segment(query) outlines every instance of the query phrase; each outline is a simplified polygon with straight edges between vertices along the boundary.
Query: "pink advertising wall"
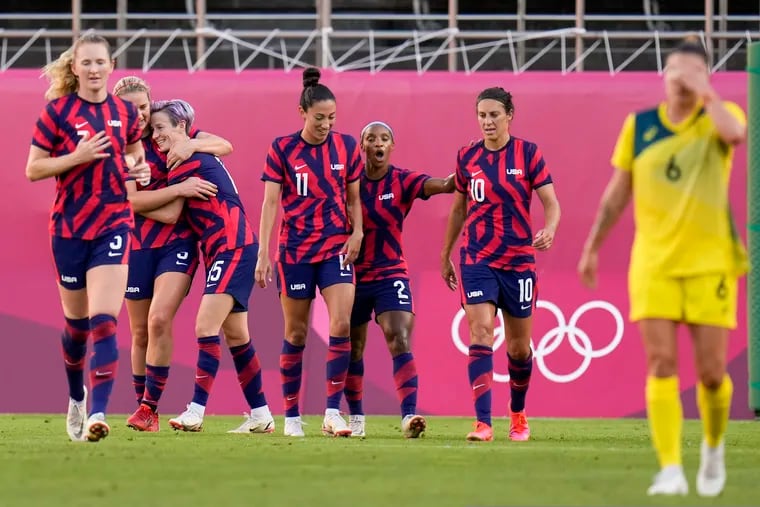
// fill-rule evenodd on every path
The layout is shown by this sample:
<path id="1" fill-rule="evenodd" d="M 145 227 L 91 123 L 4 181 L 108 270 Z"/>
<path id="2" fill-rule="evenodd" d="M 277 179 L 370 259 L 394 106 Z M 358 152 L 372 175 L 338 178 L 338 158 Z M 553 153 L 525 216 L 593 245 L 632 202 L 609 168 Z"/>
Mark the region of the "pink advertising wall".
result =
<path id="1" fill-rule="evenodd" d="M 537 257 L 541 288 L 533 339 L 536 361 L 528 401 L 531 416 L 581 417 L 592 416 L 619 417 L 643 414 L 644 357 L 636 328 L 627 321 L 626 270 L 633 231 L 630 209 L 601 252 L 601 284 L 594 293 L 581 287 L 574 270 L 601 193 L 610 175 L 609 156 L 626 112 L 655 104 L 662 96 L 661 78 L 653 74 L 625 73 L 620 75 L 535 73 L 424 74 L 384 72 L 374 76 L 361 73 L 327 74 L 323 80 L 338 96 L 337 130 L 356 134 L 367 121 L 378 119 L 391 123 L 398 138 L 393 163 L 443 177 L 453 171 L 456 149 L 479 135 L 473 103 L 481 88 L 498 85 L 513 92 L 516 111 L 512 134 L 538 142 L 551 169 L 564 214 L 552 250 Z M 3 237 L 0 252 L 0 376 L 0 412 L 62 412 L 66 406 L 66 391 L 59 341 L 62 319 L 48 245 L 47 216 L 54 189 L 53 181 L 29 183 L 23 174 L 33 124 L 43 105 L 44 82 L 35 71 L 0 72 L 0 107 L 4 125 L 1 140 L 5 186 L 0 206 Z M 198 127 L 231 139 L 236 151 L 225 159 L 257 228 L 263 186 L 259 179 L 268 145 L 273 137 L 297 130 L 301 124 L 297 109 L 301 73 L 212 71 L 190 74 L 183 71 L 155 71 L 144 76 L 152 86 L 154 98 L 184 98 L 196 107 Z M 437 196 L 416 204 L 407 221 L 405 250 L 411 269 L 417 319 L 413 342 L 420 378 L 419 407 L 423 414 L 471 415 L 472 409 L 466 370 L 467 331 L 457 294 L 446 289 L 438 274 L 438 259 L 451 196 Z M 281 414 L 278 366 L 283 327 L 276 290 L 256 290 L 251 300 L 250 329 L 263 363 L 265 388 L 271 407 Z M 201 276 L 197 276 L 192 291 L 177 316 L 175 357 L 161 412 L 168 415 L 181 410 L 191 397 L 195 359 L 194 316 L 199 300 Z M 397 414 L 389 356 L 379 331 L 372 326 L 366 354 L 365 407 L 369 413 Z M 323 411 L 327 316 L 319 298 L 314 306 L 305 366 L 304 409 L 307 414 Z M 747 417 L 745 294 L 742 286 L 739 323 L 730 344 L 730 370 L 737 385 L 733 417 Z M 225 354 L 209 407 L 209 413 L 242 413 L 246 408 L 229 355 Z M 134 409 L 129 360 L 130 335 L 125 311 L 118 322 L 121 362 L 111 411 L 126 412 Z M 731 197 L 736 218 L 743 231 L 745 222 L 746 146 L 737 151 Z M 498 329 L 495 359 L 495 414 L 505 414 L 508 391 L 502 327 Z M 680 352 L 686 415 L 696 415 L 690 343 L 683 335 Z M 744 74 L 718 74 L 713 79 L 722 96 L 747 107 Z M 540 202 L 534 204 L 534 225 L 542 225 Z"/>

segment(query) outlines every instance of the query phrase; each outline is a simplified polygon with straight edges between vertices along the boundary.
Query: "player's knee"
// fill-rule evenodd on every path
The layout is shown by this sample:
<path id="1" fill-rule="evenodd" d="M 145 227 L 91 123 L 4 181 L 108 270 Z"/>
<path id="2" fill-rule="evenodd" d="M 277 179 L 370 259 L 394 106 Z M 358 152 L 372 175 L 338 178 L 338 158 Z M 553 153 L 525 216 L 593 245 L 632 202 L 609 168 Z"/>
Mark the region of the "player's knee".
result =
<path id="1" fill-rule="evenodd" d="M 661 377 L 669 377 L 677 374 L 677 358 L 667 353 L 658 353 L 655 351 L 650 351 L 647 358 L 648 368 L 648 373 L 650 376 Z"/>
<path id="2" fill-rule="evenodd" d="M 363 358 L 365 345 L 364 341 L 358 340 L 351 342 L 351 361 L 354 362 L 359 360 Z"/>
<path id="3" fill-rule="evenodd" d="M 172 320 L 171 316 L 167 312 L 159 310 L 150 313 L 148 319 L 148 330 L 151 337 L 161 338 L 171 334 Z"/>
<path id="4" fill-rule="evenodd" d="M 148 344 L 148 326 L 146 325 L 144 326 L 133 326 L 131 330 L 132 338 L 132 343 L 133 347 L 146 348 Z"/>
<path id="5" fill-rule="evenodd" d="M 409 334 L 406 329 L 392 329 L 386 331 L 385 335 L 389 350 L 393 358 L 394 357 L 404 353 L 409 352 Z"/>
<path id="6" fill-rule="evenodd" d="M 237 330 L 225 329 L 224 333 L 225 341 L 228 347 L 234 347 L 247 344 L 250 339 L 248 333 L 243 329 Z"/>
<path id="7" fill-rule="evenodd" d="M 285 337 L 286 341 L 296 346 L 303 346 L 306 342 L 306 338 L 308 330 L 308 326 L 304 325 L 304 326 L 299 325 L 297 326 L 293 326 L 286 330 Z"/>
<path id="8" fill-rule="evenodd" d="M 350 319 L 347 317 L 337 317 L 332 319 L 331 317 L 329 327 L 331 336 L 340 337 L 345 337 L 349 336 L 350 332 Z"/>
<path id="9" fill-rule="evenodd" d="M 470 340 L 472 345 L 492 346 L 494 341 L 494 330 L 492 325 L 480 323 L 470 323 Z"/>
<path id="10" fill-rule="evenodd" d="M 715 389 L 719 388 L 723 381 L 726 373 L 725 366 L 716 360 L 710 364 L 700 367 L 698 373 L 699 379 L 702 385 L 708 389 Z"/>
<path id="11" fill-rule="evenodd" d="M 525 360 L 529 358 L 531 353 L 530 344 L 530 338 L 528 337 L 522 339 L 516 338 L 511 338 L 508 340 L 507 349 L 509 356 L 516 360 Z"/>

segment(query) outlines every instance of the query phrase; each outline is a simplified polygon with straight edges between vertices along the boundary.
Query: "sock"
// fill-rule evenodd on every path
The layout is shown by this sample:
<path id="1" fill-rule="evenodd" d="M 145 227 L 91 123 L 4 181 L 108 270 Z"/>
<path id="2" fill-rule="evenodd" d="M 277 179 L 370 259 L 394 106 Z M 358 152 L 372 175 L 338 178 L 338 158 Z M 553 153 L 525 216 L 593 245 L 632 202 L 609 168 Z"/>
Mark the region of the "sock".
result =
<path id="1" fill-rule="evenodd" d="M 90 319 L 90 327 L 93 339 L 93 354 L 90 360 L 90 379 L 92 404 L 90 414 L 99 413 L 105 414 L 116 375 L 118 364 L 118 347 L 116 337 L 117 322 L 115 317 L 99 313 Z"/>
<path id="2" fill-rule="evenodd" d="M 493 351 L 492 347 L 479 345 L 471 345 L 469 349 L 468 374 L 473 393 L 473 397 L 477 421 L 482 422 L 491 426 L 491 409 L 492 405 L 491 396 L 491 388 L 493 373 Z"/>
<path id="3" fill-rule="evenodd" d="M 290 344 L 287 340 L 283 340 L 283 345 L 279 360 L 282 390 L 286 417 L 299 417 L 299 397 L 302 375 L 303 352 L 306 346 L 298 346 Z"/>
<path id="4" fill-rule="evenodd" d="M 194 392 L 192 403 L 205 407 L 219 368 L 219 364 L 221 351 L 220 339 L 218 335 L 206 337 L 200 337 L 197 339 L 198 345 L 198 355 L 195 380 Z"/>
<path id="5" fill-rule="evenodd" d="M 76 401 L 82 401 L 84 398 L 84 364 L 87 348 L 87 341 L 90 331 L 89 318 L 75 319 L 66 318 L 66 324 L 62 336 L 62 347 L 67 378 L 69 389 L 69 396 Z"/>
<path id="6" fill-rule="evenodd" d="M 251 409 L 267 406 L 265 395 L 263 391 L 261 364 L 251 341 L 244 345 L 229 348 L 231 352 L 237 373 L 239 383 L 245 398 Z"/>
<path id="7" fill-rule="evenodd" d="M 646 401 L 648 418 L 652 440 L 661 468 L 674 465 L 682 466 L 681 444 L 683 420 L 682 406 L 680 398 L 679 383 L 678 377 L 674 376 L 661 378 L 648 375 L 646 385 Z"/>
<path id="8" fill-rule="evenodd" d="M 351 361 L 349 364 L 345 385 L 344 393 L 348 404 L 350 415 L 364 415 L 362 403 L 363 393 L 363 384 L 364 368 L 363 357 L 355 361 Z"/>
<path id="9" fill-rule="evenodd" d="M 717 447 L 723 438 L 728 424 L 731 402 L 733 391 L 733 384 L 730 376 L 726 373 L 720 386 L 716 389 L 709 389 L 699 382 L 697 386 L 697 403 L 699 410 L 702 423 L 704 438 L 709 446 L 713 448 Z"/>
<path id="10" fill-rule="evenodd" d="M 326 372 L 327 402 L 326 407 L 329 409 L 339 409 L 342 394 L 344 389 L 350 361 L 350 355 L 351 349 L 349 337 L 336 337 L 330 336 L 327 355 Z"/>
<path id="11" fill-rule="evenodd" d="M 508 353 L 508 372 L 510 376 L 510 396 L 511 394 L 510 408 L 512 412 L 522 412 L 525 408 L 525 400 L 531 376 L 533 361 L 532 351 L 528 358 L 522 360 L 514 359 Z"/>
<path id="12" fill-rule="evenodd" d="M 138 375 L 133 373 L 132 378 L 132 383 L 135 393 L 137 404 L 141 404 L 145 393 L 146 375 Z"/>
<path id="13" fill-rule="evenodd" d="M 401 416 L 412 415 L 416 414 L 418 379 L 415 361 L 412 352 L 406 352 L 393 357 L 393 376 L 398 400 L 400 404 Z"/>
<path id="14" fill-rule="evenodd" d="M 155 412 L 157 411 L 157 406 L 166 384 L 169 373 L 170 366 L 155 366 L 148 364 L 146 368 L 147 377 L 146 381 L 144 397 L 142 402 L 148 406 Z"/>

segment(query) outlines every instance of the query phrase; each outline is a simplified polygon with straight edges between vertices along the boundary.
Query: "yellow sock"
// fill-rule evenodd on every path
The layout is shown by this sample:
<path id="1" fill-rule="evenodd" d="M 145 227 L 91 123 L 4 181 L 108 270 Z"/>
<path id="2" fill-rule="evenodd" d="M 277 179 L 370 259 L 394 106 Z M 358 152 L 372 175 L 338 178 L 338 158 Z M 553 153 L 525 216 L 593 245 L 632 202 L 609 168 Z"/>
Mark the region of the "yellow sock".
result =
<path id="1" fill-rule="evenodd" d="M 682 406 L 680 396 L 678 376 L 673 376 L 664 378 L 648 376 L 646 386 L 646 400 L 648 419 L 653 443 L 661 468 L 672 465 L 682 465 L 681 446 L 683 419 Z"/>
<path id="2" fill-rule="evenodd" d="M 697 402 L 702 422 L 704 437 L 707 443 L 711 447 L 716 447 L 720 442 L 725 434 L 729 418 L 730 408 L 733 391 L 733 385 L 730 377 L 726 374 L 720 386 L 716 389 L 709 389 L 700 382 L 697 386 Z"/>

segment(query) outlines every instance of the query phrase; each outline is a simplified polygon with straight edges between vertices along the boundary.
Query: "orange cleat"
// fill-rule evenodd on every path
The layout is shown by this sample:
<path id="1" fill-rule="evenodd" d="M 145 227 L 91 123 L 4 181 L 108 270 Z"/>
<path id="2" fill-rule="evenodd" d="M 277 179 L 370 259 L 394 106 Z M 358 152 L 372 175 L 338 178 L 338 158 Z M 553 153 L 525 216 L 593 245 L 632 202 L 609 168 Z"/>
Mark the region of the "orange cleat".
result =
<path id="1" fill-rule="evenodd" d="M 468 433 L 466 439 L 469 441 L 493 441 L 493 430 L 491 426 L 483 422 L 478 421 L 474 423 L 475 431 Z"/>
<path id="2" fill-rule="evenodd" d="M 127 426 L 137 431 L 150 432 L 159 432 L 159 421 L 158 414 L 145 404 L 141 404 L 138 408 L 127 420 Z"/>
<path id="3" fill-rule="evenodd" d="M 512 412 L 510 408 L 509 415 L 511 420 L 509 434 L 509 439 L 513 441 L 527 441 L 530 437 L 530 430 L 524 410 L 517 412 Z"/>

